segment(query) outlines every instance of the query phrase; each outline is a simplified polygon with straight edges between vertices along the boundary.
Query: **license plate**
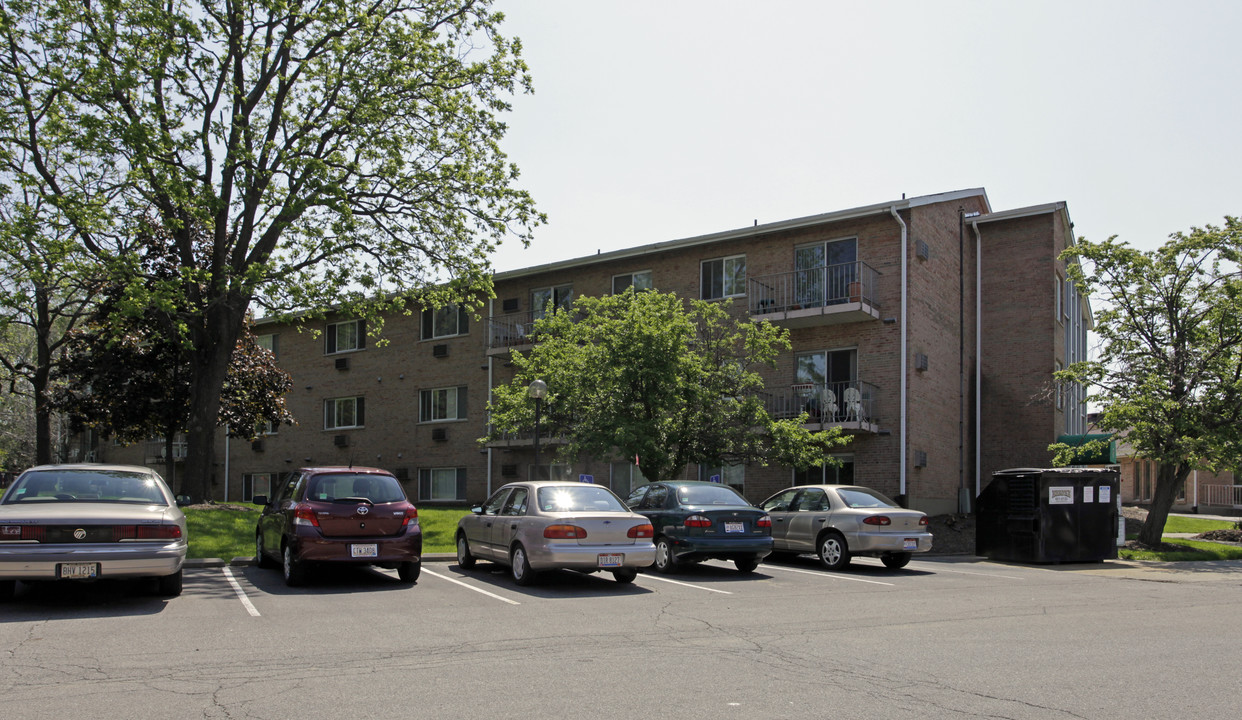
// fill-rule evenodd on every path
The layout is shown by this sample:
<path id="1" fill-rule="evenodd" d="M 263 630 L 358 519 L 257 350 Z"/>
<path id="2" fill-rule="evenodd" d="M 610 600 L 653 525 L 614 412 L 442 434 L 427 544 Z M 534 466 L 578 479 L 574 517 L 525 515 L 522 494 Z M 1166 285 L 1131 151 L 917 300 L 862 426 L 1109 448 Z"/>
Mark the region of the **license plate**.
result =
<path id="1" fill-rule="evenodd" d="M 63 563 L 59 565 L 60 571 L 59 577 L 63 579 L 90 579 L 98 576 L 98 563 Z"/>
<path id="2" fill-rule="evenodd" d="M 741 533 L 745 531 L 743 522 L 724 522 L 724 529 L 725 533 Z"/>
<path id="3" fill-rule="evenodd" d="M 624 554 L 598 554 L 598 567 L 618 567 L 622 566 L 624 559 Z"/>
<path id="4" fill-rule="evenodd" d="M 378 557 L 378 548 L 377 544 L 351 544 L 351 556 L 357 558 Z"/>
<path id="5" fill-rule="evenodd" d="M 918 538 L 905 538 L 904 541 L 904 550 L 918 550 Z"/>

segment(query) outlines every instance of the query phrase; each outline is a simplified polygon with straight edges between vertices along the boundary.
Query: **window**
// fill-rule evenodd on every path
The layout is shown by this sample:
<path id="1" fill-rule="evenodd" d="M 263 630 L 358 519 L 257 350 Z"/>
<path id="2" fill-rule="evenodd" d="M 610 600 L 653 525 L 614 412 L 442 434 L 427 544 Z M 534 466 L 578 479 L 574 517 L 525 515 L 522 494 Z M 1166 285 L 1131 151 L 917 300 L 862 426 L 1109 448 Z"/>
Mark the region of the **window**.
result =
<path id="1" fill-rule="evenodd" d="M 1074 292 L 1072 280 L 1066 278 L 1063 284 L 1064 290 L 1064 298 L 1061 304 L 1062 316 L 1065 319 L 1069 319 L 1070 315 L 1070 306 L 1074 296 Z"/>
<path id="2" fill-rule="evenodd" d="M 324 411 L 325 429 L 329 430 L 336 429 L 362 427 L 364 423 L 364 397 L 347 397 L 324 400 Z"/>
<path id="3" fill-rule="evenodd" d="M 421 339 L 425 340 L 466 334 L 468 330 L 468 311 L 454 304 L 434 310 L 426 310 L 422 312 L 421 333 Z"/>
<path id="4" fill-rule="evenodd" d="M 699 479 L 703 481 L 722 483 L 743 493 L 744 485 L 744 464 L 738 464 L 718 466 L 699 466 Z"/>
<path id="5" fill-rule="evenodd" d="M 466 467 L 456 468 L 423 468 L 419 470 L 419 500 L 464 500 L 466 488 Z"/>
<path id="6" fill-rule="evenodd" d="M 549 309 L 553 311 L 560 309 L 569 309 L 573 303 L 573 288 L 571 284 L 533 289 L 531 295 L 532 299 L 531 305 L 534 319 L 541 319 Z"/>
<path id="7" fill-rule="evenodd" d="M 612 290 L 613 294 L 619 294 L 625 291 L 628 287 L 633 287 L 636 291 L 652 289 L 652 272 L 649 270 L 640 272 L 617 275 L 613 277 L 612 284 Z"/>
<path id="8" fill-rule="evenodd" d="M 841 463 L 840 467 L 827 464 L 802 470 L 795 470 L 793 484 L 798 485 L 829 484 L 839 484 L 850 485 L 854 484 L 854 459 L 852 455 L 832 456 Z"/>
<path id="9" fill-rule="evenodd" d="M 278 336 L 275 334 L 261 334 L 255 336 L 256 344 L 260 347 L 267 350 L 272 353 L 274 357 L 279 357 L 278 350 Z"/>
<path id="10" fill-rule="evenodd" d="M 1063 298 L 1062 294 L 1063 290 L 1064 282 L 1058 273 L 1054 278 L 1054 291 L 1055 303 L 1054 316 L 1059 322 L 1063 316 Z"/>
<path id="11" fill-rule="evenodd" d="M 242 502 L 251 502 L 254 496 L 261 495 L 271 497 L 271 489 L 274 478 L 274 473 L 256 473 L 252 474 L 243 474 L 242 479 Z"/>
<path id="12" fill-rule="evenodd" d="M 424 390 L 420 391 L 420 401 L 419 422 L 430 422 L 466 419 L 466 386 Z"/>
<path id="13" fill-rule="evenodd" d="M 353 320 L 344 322 L 328 324 L 326 334 L 326 354 L 331 354 L 359 350 L 365 347 L 365 331 L 364 322 L 360 320 Z"/>
<path id="14" fill-rule="evenodd" d="M 701 299 L 718 299 L 745 295 L 746 273 L 746 260 L 745 255 L 737 255 L 719 259 L 703 261 L 701 265 Z"/>
<path id="15" fill-rule="evenodd" d="M 1054 376 L 1054 391 L 1056 398 L 1056 408 L 1059 410 L 1063 409 L 1064 403 L 1064 389 L 1060 380 Z M 1061 361 L 1057 360 L 1054 366 L 1054 372 L 1058 373 L 1062 371 L 1063 365 Z"/>
<path id="16" fill-rule="evenodd" d="M 804 307 L 814 307 L 847 302 L 862 291 L 856 286 L 858 269 L 857 258 L 857 239 L 851 238 L 797 247 L 794 251 L 794 278 L 796 303 Z"/>
<path id="17" fill-rule="evenodd" d="M 279 424 L 269 421 L 263 421 L 258 423 L 257 434 L 262 435 L 274 435 L 278 433 Z"/>

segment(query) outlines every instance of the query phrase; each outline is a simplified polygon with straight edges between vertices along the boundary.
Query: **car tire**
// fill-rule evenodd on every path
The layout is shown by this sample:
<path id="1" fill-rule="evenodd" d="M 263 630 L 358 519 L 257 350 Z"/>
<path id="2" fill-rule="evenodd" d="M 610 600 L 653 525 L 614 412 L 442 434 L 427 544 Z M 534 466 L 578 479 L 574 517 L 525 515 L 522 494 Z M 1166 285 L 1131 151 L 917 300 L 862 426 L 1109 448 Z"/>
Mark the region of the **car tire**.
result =
<path id="1" fill-rule="evenodd" d="M 470 551 L 467 539 L 464 533 L 459 533 L 456 542 L 458 566 L 465 569 L 471 568 L 476 565 L 477 560 Z"/>
<path id="2" fill-rule="evenodd" d="M 612 573 L 616 582 L 622 584 L 628 584 L 633 583 L 638 573 L 637 568 L 625 568 L 618 570 L 612 571 Z"/>
<path id="3" fill-rule="evenodd" d="M 674 555 L 670 541 L 665 537 L 660 537 L 656 543 L 656 550 L 654 566 L 657 571 L 667 574 L 675 572 L 678 568 L 680 563 Z"/>
<path id="4" fill-rule="evenodd" d="M 527 552 L 521 544 L 516 544 L 513 549 L 510 558 L 510 574 L 515 583 L 520 586 L 526 586 L 530 585 L 535 581 L 536 573 L 531 567 L 527 556 Z"/>
<path id="5" fill-rule="evenodd" d="M 0 580 L 0 602 L 5 602 L 10 600 L 15 596 L 16 580 Z"/>
<path id="6" fill-rule="evenodd" d="M 297 560 L 290 545 L 285 545 L 282 555 L 283 559 L 282 569 L 285 582 L 288 587 L 295 587 L 303 585 L 306 580 L 306 571 L 303 563 Z"/>
<path id="7" fill-rule="evenodd" d="M 421 562 L 410 561 L 401 563 L 398 567 L 398 575 L 401 581 L 405 583 L 416 583 L 421 573 Z"/>
<path id="8" fill-rule="evenodd" d="M 826 569 L 835 571 L 842 570 L 850 564 L 851 556 L 848 546 L 843 536 L 836 532 L 828 532 L 821 536 L 817 544 L 817 556 Z"/>
<path id="9" fill-rule="evenodd" d="M 276 564 L 267 554 L 263 543 L 262 534 L 256 531 L 256 540 L 255 544 L 256 550 L 255 558 L 257 567 L 264 569 L 274 568 Z"/>
<path id="10" fill-rule="evenodd" d="M 759 560 L 752 558 L 745 559 L 736 559 L 734 562 L 738 570 L 743 573 L 750 573 L 756 570 L 760 562 Z"/>
<path id="11" fill-rule="evenodd" d="M 174 597 L 178 596 L 182 593 L 183 585 L 183 570 L 179 570 L 171 575 L 162 576 L 157 578 L 156 592 L 159 596 L 166 597 Z"/>
<path id="12" fill-rule="evenodd" d="M 896 553 L 888 553 L 881 556 L 882 563 L 889 569 L 900 569 L 906 566 L 911 561 L 912 553 L 906 552 L 900 552 Z"/>

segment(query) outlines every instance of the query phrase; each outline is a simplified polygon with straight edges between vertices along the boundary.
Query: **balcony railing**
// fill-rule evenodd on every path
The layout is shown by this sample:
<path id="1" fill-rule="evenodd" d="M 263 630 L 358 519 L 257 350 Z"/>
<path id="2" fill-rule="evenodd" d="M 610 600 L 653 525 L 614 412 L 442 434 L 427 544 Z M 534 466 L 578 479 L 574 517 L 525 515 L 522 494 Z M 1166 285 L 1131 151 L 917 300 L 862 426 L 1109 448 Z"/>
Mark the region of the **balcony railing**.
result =
<path id="1" fill-rule="evenodd" d="M 822 314 L 853 309 L 860 306 L 879 307 L 876 297 L 876 280 L 879 273 L 864 262 L 852 262 L 754 277 L 747 280 L 747 294 L 750 313 L 755 316 L 815 309 L 819 309 Z"/>
<path id="2" fill-rule="evenodd" d="M 149 464 L 160 463 L 166 462 L 166 443 L 162 440 L 153 440 L 145 442 L 144 450 L 145 462 Z M 174 441 L 172 444 L 173 460 L 184 460 L 187 453 L 187 443 L 184 441 Z"/>
<path id="3" fill-rule="evenodd" d="M 879 423 L 878 388 L 872 383 L 857 381 L 816 384 L 812 383 L 796 384 L 781 388 L 768 388 L 763 394 L 766 408 L 770 415 L 779 419 L 793 418 L 804 412 L 808 413 L 808 425 L 829 426 L 840 426 L 844 428 L 870 432 L 876 432 Z"/>
<path id="4" fill-rule="evenodd" d="M 517 448 L 534 447 L 534 434 L 532 430 L 501 433 L 499 438 L 485 442 L 485 447 L 500 448 Z M 540 432 L 540 446 L 564 445 L 568 443 L 568 438 L 560 434 L 549 435 L 545 430 Z"/>
<path id="5" fill-rule="evenodd" d="M 535 318 L 535 312 L 528 311 L 489 317 L 487 321 L 486 350 L 496 350 L 531 344 L 533 336 L 533 325 Z"/>

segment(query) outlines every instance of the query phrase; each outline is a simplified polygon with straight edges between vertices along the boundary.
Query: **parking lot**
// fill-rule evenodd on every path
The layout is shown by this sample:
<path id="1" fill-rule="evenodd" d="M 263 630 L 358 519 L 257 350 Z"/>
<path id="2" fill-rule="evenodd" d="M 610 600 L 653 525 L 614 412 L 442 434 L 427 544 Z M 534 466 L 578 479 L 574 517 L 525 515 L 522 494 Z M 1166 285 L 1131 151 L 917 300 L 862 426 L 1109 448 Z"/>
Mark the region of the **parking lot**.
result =
<path id="1" fill-rule="evenodd" d="M 695 717 L 1226 717 L 1236 713 L 1235 674 L 1214 669 L 1233 665 L 1242 636 L 1233 612 L 1242 596 L 1242 562 L 1154 566 L 1112 562 L 1095 565 L 1023 566 L 963 558 L 916 559 L 905 570 L 887 570 L 877 560 L 858 559 L 848 572 L 829 573 L 809 558 L 764 565 L 745 576 L 726 563 L 708 562 L 672 576 L 641 574 L 633 585 L 616 584 L 609 575 L 549 574 L 536 586 L 518 589 L 497 566 L 460 570 L 454 562 L 428 562 L 417 585 L 404 585 L 388 570 L 327 572 L 306 588 L 287 589 L 277 571 L 245 566 L 189 569 L 183 596 L 169 600 L 150 597 L 127 585 L 21 588 L 15 601 L 0 607 L 0 692 L 19 717 L 388 717 L 529 717 L 535 714 L 601 718 L 680 714 Z"/>

